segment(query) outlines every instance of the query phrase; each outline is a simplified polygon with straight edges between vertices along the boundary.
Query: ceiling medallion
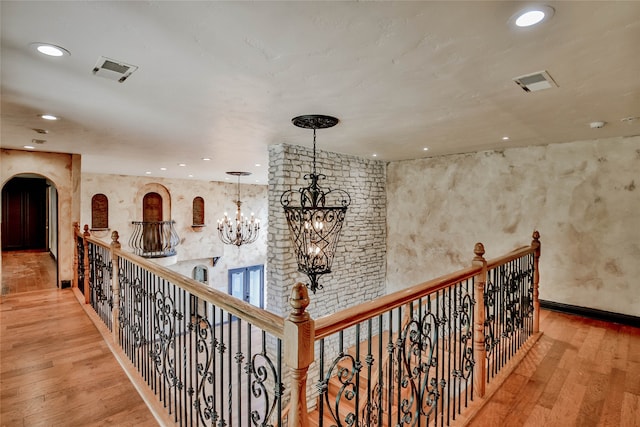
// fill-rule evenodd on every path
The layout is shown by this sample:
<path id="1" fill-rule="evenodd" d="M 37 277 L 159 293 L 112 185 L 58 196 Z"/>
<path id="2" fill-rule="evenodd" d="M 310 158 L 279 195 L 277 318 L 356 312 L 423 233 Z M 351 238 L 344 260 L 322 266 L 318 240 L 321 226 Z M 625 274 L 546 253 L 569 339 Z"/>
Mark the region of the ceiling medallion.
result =
<path id="1" fill-rule="evenodd" d="M 316 173 L 316 130 L 335 126 L 340 121 L 335 117 L 320 115 L 304 115 L 293 118 L 292 122 L 295 126 L 307 129 L 313 129 L 313 168 L 311 173 L 305 175 L 304 179 L 310 181 L 309 186 L 294 190 L 285 191 L 281 196 L 281 201 L 289 227 L 291 240 L 295 247 L 298 269 L 309 277 L 310 283 L 306 285 L 315 293 L 317 289 L 323 289 L 317 280 L 320 275 L 330 273 L 333 260 L 345 217 L 347 209 L 351 201 L 349 194 L 344 190 L 323 188 L 317 182 L 326 179 L 326 175 Z"/>

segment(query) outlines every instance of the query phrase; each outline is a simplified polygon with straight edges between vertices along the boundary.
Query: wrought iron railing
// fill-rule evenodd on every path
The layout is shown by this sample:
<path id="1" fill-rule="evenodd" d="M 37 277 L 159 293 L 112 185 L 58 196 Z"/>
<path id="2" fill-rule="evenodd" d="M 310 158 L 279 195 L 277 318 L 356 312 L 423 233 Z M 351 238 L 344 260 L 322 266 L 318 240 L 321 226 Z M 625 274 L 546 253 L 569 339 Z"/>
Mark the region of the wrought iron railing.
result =
<path id="1" fill-rule="evenodd" d="M 485 317 L 484 328 L 484 335 L 487 363 L 486 380 L 488 384 L 500 371 L 518 352 L 534 332 L 534 274 L 537 269 L 535 265 L 535 253 L 529 252 L 516 258 L 504 261 L 496 265 L 489 264 L 484 294 Z"/>
<path id="2" fill-rule="evenodd" d="M 491 394 L 539 335 L 538 272 L 540 245 L 536 231 L 532 245 L 486 262 L 482 244 L 476 244 L 473 266 L 314 321 L 306 311 L 310 299 L 303 283 L 294 285 L 290 300 L 293 310 L 286 320 L 120 249 L 116 231 L 111 247 L 76 228 L 87 255 L 82 263 L 78 243 L 78 265 L 87 265 L 91 305 L 113 332 L 114 342 L 118 343 L 131 364 L 178 425 L 243 426 L 445 426 L 465 419 L 465 408 Z"/>
<path id="3" fill-rule="evenodd" d="M 84 263 L 85 257 L 85 250 L 84 239 L 83 235 L 79 233 L 79 228 L 77 222 L 74 226 L 75 230 L 74 236 L 75 234 L 76 243 L 74 251 L 74 271 L 76 272 L 74 281 L 80 292 L 85 293 L 85 267 Z"/>
<path id="4" fill-rule="evenodd" d="M 113 330 L 113 324 L 112 311 L 114 304 L 114 298 L 111 278 L 113 269 L 110 247 L 87 239 L 89 266 L 89 301 L 95 311 L 105 324 L 109 330 Z"/>
<path id="5" fill-rule="evenodd" d="M 538 338 L 537 292 L 538 278 L 539 236 L 536 231 L 532 245 L 490 262 L 484 261 L 484 246 L 477 244 L 472 267 L 316 320 L 315 325 L 315 338 L 317 342 L 317 379 L 307 392 L 318 395 L 316 409 L 311 414 L 314 424 L 320 426 L 439 426 L 450 425 L 459 419 L 471 402 L 487 396 L 487 386 L 500 373 L 513 368 L 511 361 L 522 354 L 525 344 L 529 345 Z"/>
<path id="6" fill-rule="evenodd" d="M 115 232 L 111 246 L 89 236 L 82 236 L 89 249 L 91 306 L 112 332 L 114 340 L 130 363 L 176 424 L 182 426 L 281 426 L 283 383 L 283 337 L 284 319 L 217 291 L 138 256 L 122 251 Z"/>
<path id="7" fill-rule="evenodd" d="M 180 239 L 174 227 L 175 221 L 132 221 L 133 229 L 131 236 L 129 240 L 129 244 L 134 254 L 146 258 L 152 258 L 167 257 L 176 255 L 176 247 L 180 244 Z"/>

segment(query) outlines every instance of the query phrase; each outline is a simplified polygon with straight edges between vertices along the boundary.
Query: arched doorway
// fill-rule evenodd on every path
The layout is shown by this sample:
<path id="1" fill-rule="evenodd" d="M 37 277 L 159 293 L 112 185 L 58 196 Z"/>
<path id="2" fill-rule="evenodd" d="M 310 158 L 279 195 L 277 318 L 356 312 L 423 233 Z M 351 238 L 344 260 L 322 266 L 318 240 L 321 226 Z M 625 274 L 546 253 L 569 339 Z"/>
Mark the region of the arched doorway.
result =
<path id="1" fill-rule="evenodd" d="M 58 256 L 58 194 L 55 185 L 45 177 L 35 174 L 20 174 L 8 180 L 2 188 L 2 237 L 1 241 L 2 253 L 2 295 L 35 290 L 55 288 L 58 282 L 57 260 Z"/>

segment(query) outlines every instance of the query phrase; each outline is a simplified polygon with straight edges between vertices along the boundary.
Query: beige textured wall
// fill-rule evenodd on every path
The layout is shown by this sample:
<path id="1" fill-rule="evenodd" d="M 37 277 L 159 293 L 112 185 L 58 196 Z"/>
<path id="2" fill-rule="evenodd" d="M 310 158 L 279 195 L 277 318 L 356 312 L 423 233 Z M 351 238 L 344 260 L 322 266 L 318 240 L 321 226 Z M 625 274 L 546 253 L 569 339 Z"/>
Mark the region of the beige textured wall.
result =
<path id="1" fill-rule="evenodd" d="M 232 214 L 236 211 L 234 202 L 237 198 L 237 184 L 216 182 L 83 173 L 82 178 L 82 206 L 81 223 L 91 225 L 91 199 L 94 194 L 101 193 L 107 196 L 109 203 L 109 232 L 94 233 L 109 243 L 111 231 L 117 230 L 120 236 L 120 241 L 124 250 L 130 250 L 128 242 L 133 230 L 131 221 L 142 221 L 142 198 L 147 189 L 156 189 L 162 186 L 168 191 L 171 199 L 163 202 L 170 207 L 170 219 L 165 206 L 163 210 L 165 220 L 172 219 L 176 221 L 176 229 L 182 241 L 177 248 L 177 263 L 168 267 L 191 278 L 193 268 L 197 265 L 206 265 L 209 270 L 209 285 L 227 292 L 227 270 L 229 269 L 266 263 L 267 241 L 267 186 L 241 184 L 241 196 L 243 212 L 250 214 L 254 211 L 256 218 L 261 220 L 261 231 L 258 240 L 252 244 L 240 247 L 225 245 L 218 239 L 217 220 L 226 212 Z M 192 230 L 192 201 L 197 196 L 203 197 L 205 204 L 205 226 L 200 233 Z M 211 259 L 215 256 L 222 256 L 214 268 Z"/>
<path id="2" fill-rule="evenodd" d="M 17 175 L 27 173 L 37 174 L 46 178 L 53 182 L 58 192 L 58 261 L 59 281 L 66 280 L 73 281 L 73 259 L 74 249 L 73 228 L 72 224 L 80 218 L 79 205 L 73 202 L 79 197 L 79 186 L 80 156 L 69 154 L 37 152 L 1 149 L 0 154 L 0 181 L 3 187 L 8 180 Z"/>
<path id="3" fill-rule="evenodd" d="M 488 259 L 529 243 L 533 229 L 540 230 L 542 246 L 540 299 L 640 316 L 640 292 L 637 287 L 640 269 L 640 136 L 633 137 L 573 142 L 539 147 L 521 148 L 389 163 L 387 173 L 387 192 L 388 256 L 387 287 L 390 292 L 469 265 L 475 241 L 484 242 Z"/>

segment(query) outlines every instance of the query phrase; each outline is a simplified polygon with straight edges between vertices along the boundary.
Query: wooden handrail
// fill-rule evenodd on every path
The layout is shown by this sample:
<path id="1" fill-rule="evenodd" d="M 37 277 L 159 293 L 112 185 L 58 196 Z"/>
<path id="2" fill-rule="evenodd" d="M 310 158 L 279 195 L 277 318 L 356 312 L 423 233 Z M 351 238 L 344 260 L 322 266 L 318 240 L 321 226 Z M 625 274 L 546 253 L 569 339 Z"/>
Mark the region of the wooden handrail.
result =
<path id="1" fill-rule="evenodd" d="M 532 253 L 534 253 L 536 248 L 532 245 L 519 248 L 507 254 L 487 261 L 487 269 L 492 269 L 498 266 L 502 265 L 526 255 Z"/>
<path id="2" fill-rule="evenodd" d="M 373 301 L 369 301 L 359 305 L 316 319 L 316 331 L 315 340 L 321 339 L 354 325 L 412 301 L 448 287 L 454 284 L 472 277 L 481 272 L 481 267 L 476 266 L 466 268 L 450 274 L 442 276 L 384 296 Z M 534 253 L 536 248 L 532 245 L 519 248 L 505 255 L 498 257 L 487 262 L 487 269 L 494 268 L 530 253 Z"/>
<path id="3" fill-rule="evenodd" d="M 92 243 L 112 250 L 114 254 L 135 264 L 164 279 L 198 297 L 219 307 L 280 339 L 284 339 L 284 318 L 217 290 L 204 285 L 197 281 L 136 255 L 120 249 L 114 249 L 108 244 L 91 236 L 86 239 Z"/>
<path id="4" fill-rule="evenodd" d="M 321 339 L 338 332 L 363 321 L 389 311 L 432 293 L 446 288 L 454 284 L 472 277 L 481 270 L 477 267 L 469 267 L 451 274 L 442 276 L 438 278 L 410 287 L 358 305 L 320 318 L 315 321 L 316 332 L 315 336 L 315 340 Z"/>

